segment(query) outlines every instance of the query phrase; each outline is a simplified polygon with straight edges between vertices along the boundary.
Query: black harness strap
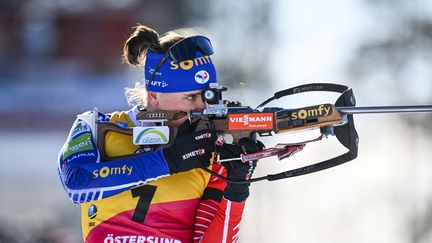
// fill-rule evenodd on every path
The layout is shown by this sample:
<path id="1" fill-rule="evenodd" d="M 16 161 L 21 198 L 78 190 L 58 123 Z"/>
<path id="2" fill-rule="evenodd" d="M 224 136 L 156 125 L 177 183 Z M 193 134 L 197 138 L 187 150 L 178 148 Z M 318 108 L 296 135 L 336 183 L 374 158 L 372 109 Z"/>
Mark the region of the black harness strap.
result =
<path id="1" fill-rule="evenodd" d="M 274 94 L 274 96 L 266 100 L 256 107 L 256 109 L 260 108 L 274 100 L 287 96 L 296 94 L 301 93 L 315 91 L 326 91 L 333 92 L 342 93 L 349 89 L 349 87 L 343 85 L 328 83 L 313 83 L 311 84 L 306 84 L 279 91 Z"/>

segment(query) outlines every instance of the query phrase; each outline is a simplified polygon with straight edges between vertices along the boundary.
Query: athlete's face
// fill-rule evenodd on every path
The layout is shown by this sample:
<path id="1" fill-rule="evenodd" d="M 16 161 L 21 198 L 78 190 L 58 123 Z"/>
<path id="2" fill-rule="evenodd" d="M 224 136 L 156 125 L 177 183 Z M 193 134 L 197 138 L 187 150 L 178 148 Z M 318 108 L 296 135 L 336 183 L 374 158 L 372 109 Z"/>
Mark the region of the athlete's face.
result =
<path id="1" fill-rule="evenodd" d="M 150 105 L 152 110 L 157 110 L 180 111 L 186 112 L 195 111 L 202 111 L 206 107 L 206 103 L 202 101 L 201 90 L 184 92 L 172 93 L 163 93 L 149 92 L 149 97 Z M 181 125 L 188 117 L 184 117 L 179 119 L 172 124 L 174 125 Z"/>

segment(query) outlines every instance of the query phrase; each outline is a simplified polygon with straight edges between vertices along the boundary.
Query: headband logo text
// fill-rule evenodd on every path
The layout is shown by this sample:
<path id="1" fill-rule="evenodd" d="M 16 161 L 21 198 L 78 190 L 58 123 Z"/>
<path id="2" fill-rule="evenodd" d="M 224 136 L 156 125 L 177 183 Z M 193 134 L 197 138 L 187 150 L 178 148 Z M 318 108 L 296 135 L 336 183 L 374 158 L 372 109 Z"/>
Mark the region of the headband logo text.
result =
<path id="1" fill-rule="evenodd" d="M 171 70 L 175 70 L 179 69 L 179 67 L 183 70 L 189 70 L 193 68 L 195 66 L 201 66 L 207 64 L 212 63 L 212 62 L 209 56 L 203 56 L 195 58 L 192 60 L 188 60 L 177 62 L 175 61 L 171 61 L 170 64 L 170 68 Z"/>

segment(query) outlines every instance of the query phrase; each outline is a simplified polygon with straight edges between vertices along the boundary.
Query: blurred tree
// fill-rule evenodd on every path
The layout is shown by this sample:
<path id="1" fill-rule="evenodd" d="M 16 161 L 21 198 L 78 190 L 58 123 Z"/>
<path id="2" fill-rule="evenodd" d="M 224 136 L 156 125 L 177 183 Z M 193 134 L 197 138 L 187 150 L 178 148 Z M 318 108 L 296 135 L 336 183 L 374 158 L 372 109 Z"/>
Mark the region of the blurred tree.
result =
<path id="1" fill-rule="evenodd" d="M 44 70 L 44 66 L 66 65 L 69 70 L 71 60 L 75 68 L 85 72 L 106 73 L 118 71 L 123 43 L 131 31 L 131 27 L 138 23 L 149 25 L 161 33 L 172 29 L 196 26 L 202 27 L 209 32 L 216 47 L 220 79 L 224 83 L 232 83 L 238 86 L 242 83 L 258 84 L 269 83 L 265 63 L 268 63 L 270 42 L 272 34 L 270 19 L 272 4 L 265 0 L 242 1 L 211 1 L 173 0 L 161 1 L 149 0 L 145 1 L 131 0 L 125 1 L 43 0 L 7 1 L 0 2 L 0 28 L 3 34 L 0 43 L 0 49 L 4 50 L 0 64 L 0 70 L 20 74 L 19 67 L 24 65 L 26 69 Z M 45 67 L 45 73 L 53 70 Z"/>
<path id="2" fill-rule="evenodd" d="M 235 88 L 239 88 L 245 85 L 250 85 L 250 88 L 258 88 L 269 87 L 272 83 L 269 77 L 268 71 L 271 55 L 273 50 L 272 47 L 274 31 L 274 26 L 271 19 L 274 2 L 263 0 L 218 1 L 199 1 L 201 5 L 195 0 L 192 5 L 195 12 L 194 17 L 190 20 L 194 23 L 199 23 L 198 19 L 208 15 L 208 21 L 205 25 L 215 37 L 217 59 L 220 59 L 217 64 L 219 77 L 220 82 Z"/>
<path id="3" fill-rule="evenodd" d="M 364 42 L 360 44 L 348 68 L 350 76 L 354 82 L 361 82 L 367 87 L 371 87 L 378 82 L 389 89 L 384 92 L 392 95 L 385 98 L 391 98 L 395 102 L 410 103 L 415 102 L 432 104 L 432 72 L 430 58 L 432 54 L 432 5 L 427 1 L 379 0 L 365 0 L 366 5 L 374 15 L 374 29 Z M 411 242 L 415 243 L 426 242 L 432 231 L 432 206 L 430 202 L 425 209 L 414 210 L 412 217 Z M 420 128 L 432 135 L 431 113 L 413 116 L 400 116 L 401 120 L 407 124 L 406 128 Z"/>
<path id="4" fill-rule="evenodd" d="M 431 5 L 427 6 L 426 1 L 375 0 L 366 0 L 370 9 L 375 13 L 375 23 L 373 32 L 359 47 L 352 61 L 349 65 L 349 72 L 352 79 L 357 82 L 370 83 L 382 82 L 386 85 L 388 93 L 394 94 L 390 98 L 393 102 L 416 103 L 432 103 L 432 74 L 430 58 L 432 51 L 432 24 Z M 406 116 L 400 117 L 411 125 L 423 127 L 427 131 L 432 131 L 432 123 L 429 122 L 432 117 L 429 113 L 428 115 Z"/>
<path id="5" fill-rule="evenodd" d="M 372 33 L 364 43 L 361 43 L 352 61 L 349 65 L 349 72 L 353 80 L 365 83 L 365 85 L 380 82 L 385 83 L 388 89 L 387 92 L 394 95 L 388 97 L 394 101 L 409 103 L 415 102 L 422 103 L 432 103 L 432 82 L 430 81 L 432 77 L 432 71 L 430 61 L 430 57 L 432 53 L 432 15 L 431 6 L 427 6 L 426 2 L 422 1 L 376 0 L 367 0 L 368 5 L 375 15 L 376 24 Z M 400 117 L 411 125 L 424 127 L 426 131 L 432 131 L 431 114 L 426 115 L 410 116 Z M 420 3 L 424 2 L 424 6 Z"/>

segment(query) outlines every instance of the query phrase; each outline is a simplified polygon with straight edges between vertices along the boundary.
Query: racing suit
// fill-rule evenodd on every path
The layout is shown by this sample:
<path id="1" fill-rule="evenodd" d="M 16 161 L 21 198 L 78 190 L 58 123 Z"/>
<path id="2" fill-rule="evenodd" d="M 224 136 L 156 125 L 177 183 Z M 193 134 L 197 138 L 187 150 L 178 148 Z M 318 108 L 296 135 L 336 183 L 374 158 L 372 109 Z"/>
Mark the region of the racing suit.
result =
<path id="1" fill-rule="evenodd" d="M 245 202 L 236 202 L 228 200 L 223 197 L 223 191 L 226 186 L 225 182 L 200 169 L 196 169 L 171 175 L 170 174 L 161 149 L 156 149 L 143 153 L 143 147 L 132 144 L 132 136 L 116 132 L 108 132 L 105 138 L 105 153 L 111 157 L 134 154 L 136 156 L 110 161 L 99 161 L 100 155 L 92 134 L 92 128 L 88 123 L 78 117 L 74 123 L 66 142 L 59 153 L 58 162 L 58 171 L 63 186 L 70 199 L 75 203 L 81 203 L 82 234 L 85 242 L 140 242 L 145 243 L 216 242 L 234 242 L 238 240 L 239 227 Z M 98 121 L 109 121 L 124 127 L 132 127 L 140 124 L 134 119 L 139 109 L 135 108 L 128 111 L 116 112 L 106 115 L 98 113 Z M 226 169 L 219 164 L 211 164 L 208 168 L 218 173 L 226 176 Z"/>

